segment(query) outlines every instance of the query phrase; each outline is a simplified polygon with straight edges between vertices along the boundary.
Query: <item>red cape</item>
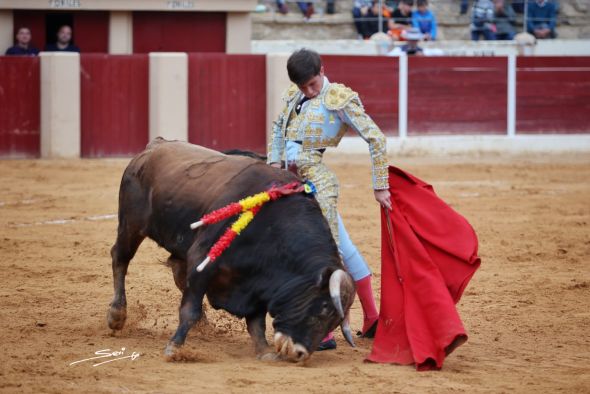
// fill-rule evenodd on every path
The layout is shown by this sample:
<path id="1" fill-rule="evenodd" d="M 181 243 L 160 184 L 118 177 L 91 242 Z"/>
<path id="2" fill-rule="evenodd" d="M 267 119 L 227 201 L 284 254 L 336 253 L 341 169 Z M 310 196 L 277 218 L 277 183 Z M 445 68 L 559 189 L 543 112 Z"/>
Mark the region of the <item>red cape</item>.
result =
<path id="1" fill-rule="evenodd" d="M 372 351 L 366 360 L 384 363 L 415 364 L 418 370 L 441 369 L 445 356 L 467 340 L 467 335 L 455 306 L 472 276 L 480 265 L 480 260 L 477 255 L 478 245 L 476 234 L 469 223 L 436 195 L 432 187 L 414 176 L 395 167 L 389 167 L 389 184 L 392 197 L 392 211 L 382 210 L 382 256 L 380 316 Z"/>

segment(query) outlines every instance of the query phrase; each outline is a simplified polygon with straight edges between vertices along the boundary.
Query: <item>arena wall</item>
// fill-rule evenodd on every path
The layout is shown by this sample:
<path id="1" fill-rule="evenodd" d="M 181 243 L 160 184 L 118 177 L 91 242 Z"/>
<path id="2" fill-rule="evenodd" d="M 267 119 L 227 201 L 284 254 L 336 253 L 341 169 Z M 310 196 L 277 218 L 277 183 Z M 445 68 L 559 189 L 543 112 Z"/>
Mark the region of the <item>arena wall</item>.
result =
<path id="1" fill-rule="evenodd" d="M 282 107 L 281 94 L 288 84 L 285 71 L 287 54 L 255 55 L 238 55 L 195 53 L 152 53 L 148 55 L 60 54 L 44 53 L 38 58 L 0 58 L 0 156 L 5 157 L 78 157 L 103 157 L 132 155 L 143 148 L 148 140 L 156 136 L 186 140 L 216 149 L 238 147 L 263 152 L 271 124 Z M 536 143 L 534 139 L 517 137 L 550 134 L 583 142 L 590 136 L 590 57 L 428 57 L 422 58 L 324 55 L 326 73 L 332 80 L 346 84 L 359 92 L 367 111 L 390 138 L 407 139 L 406 147 L 436 136 L 439 142 L 457 148 L 457 136 L 466 136 L 465 148 L 479 142 L 487 150 L 491 141 L 506 140 L 524 148 Z M 538 147 L 559 149 L 559 138 L 551 143 L 538 139 Z M 587 142 L 580 143 L 577 148 L 589 147 Z"/>

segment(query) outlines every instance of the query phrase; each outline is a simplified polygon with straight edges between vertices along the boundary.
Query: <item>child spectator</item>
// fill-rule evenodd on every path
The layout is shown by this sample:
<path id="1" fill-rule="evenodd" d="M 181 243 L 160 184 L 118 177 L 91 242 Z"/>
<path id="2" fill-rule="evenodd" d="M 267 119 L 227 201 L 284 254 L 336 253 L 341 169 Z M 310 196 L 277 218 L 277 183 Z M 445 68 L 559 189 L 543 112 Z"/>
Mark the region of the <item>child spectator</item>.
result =
<path id="1" fill-rule="evenodd" d="M 482 34 L 485 40 L 495 40 L 496 27 L 494 24 L 494 5 L 491 0 L 476 0 L 473 5 L 470 29 L 471 31 L 471 39 L 477 42 Z"/>
<path id="2" fill-rule="evenodd" d="M 314 13 L 315 12 L 314 8 L 313 3 L 309 2 L 296 2 L 303 15 L 306 20 L 309 20 Z M 276 0 L 277 8 L 278 12 L 282 14 L 287 14 L 289 11 L 287 6 L 284 0 Z"/>
<path id="3" fill-rule="evenodd" d="M 428 8 L 428 0 L 417 0 L 417 10 L 412 13 L 412 23 L 413 27 L 418 28 L 423 35 L 425 41 L 432 41 L 436 40 L 437 34 L 437 24 L 435 16 Z"/>
<path id="4" fill-rule="evenodd" d="M 527 27 L 527 31 L 538 39 L 556 38 L 555 28 L 556 24 L 556 9 L 555 4 L 546 0 L 536 0 L 528 4 Z"/>
<path id="5" fill-rule="evenodd" d="M 47 44 L 45 50 L 47 51 L 70 52 L 80 52 L 80 49 L 72 43 L 72 31 L 71 27 L 67 25 L 62 25 L 58 31 L 57 36 L 57 42 L 54 44 Z"/>
<path id="6" fill-rule="evenodd" d="M 403 40 L 402 33 L 412 27 L 412 9 L 414 4 L 414 0 L 401 0 L 398 5 L 398 6 L 392 14 L 392 18 L 388 21 L 389 35 L 396 40 Z"/>
<path id="7" fill-rule="evenodd" d="M 506 5 L 504 0 L 494 0 L 494 19 L 496 27 L 496 40 L 512 40 L 515 34 L 515 30 L 514 26 L 516 18 L 515 12 L 510 5 Z"/>
<path id="8" fill-rule="evenodd" d="M 407 42 L 406 44 L 395 48 L 387 54 L 390 56 L 399 56 L 403 54 L 410 56 L 424 56 L 424 50 L 418 45 L 420 41 L 423 37 L 423 34 L 416 28 L 411 28 L 402 32 L 402 36 Z"/>
<path id="9" fill-rule="evenodd" d="M 352 10 L 355 26 L 360 38 L 365 39 L 369 39 L 371 36 L 379 31 L 379 22 L 378 24 L 379 13 L 382 12 L 383 17 L 383 31 L 387 31 L 387 18 L 389 18 L 391 10 L 388 6 L 384 5 L 382 10 L 379 10 L 379 5 L 378 1 L 372 0 L 355 0 L 353 9 Z"/>
<path id="10" fill-rule="evenodd" d="M 16 44 L 6 50 L 6 55 L 22 55 L 35 56 L 39 54 L 39 50 L 31 45 L 30 46 L 32 37 L 30 29 L 26 27 L 20 27 L 16 35 Z"/>

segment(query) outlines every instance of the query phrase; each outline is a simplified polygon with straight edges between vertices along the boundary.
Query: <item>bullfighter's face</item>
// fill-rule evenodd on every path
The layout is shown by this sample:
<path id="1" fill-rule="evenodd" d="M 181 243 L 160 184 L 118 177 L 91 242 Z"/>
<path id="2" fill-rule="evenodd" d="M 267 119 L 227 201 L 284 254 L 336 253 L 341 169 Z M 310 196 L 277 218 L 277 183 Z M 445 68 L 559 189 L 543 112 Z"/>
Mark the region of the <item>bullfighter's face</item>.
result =
<path id="1" fill-rule="evenodd" d="M 311 99 L 319 95 L 323 87 L 324 77 L 324 69 L 322 65 L 319 73 L 306 82 L 302 84 L 298 85 L 298 87 L 305 97 Z"/>

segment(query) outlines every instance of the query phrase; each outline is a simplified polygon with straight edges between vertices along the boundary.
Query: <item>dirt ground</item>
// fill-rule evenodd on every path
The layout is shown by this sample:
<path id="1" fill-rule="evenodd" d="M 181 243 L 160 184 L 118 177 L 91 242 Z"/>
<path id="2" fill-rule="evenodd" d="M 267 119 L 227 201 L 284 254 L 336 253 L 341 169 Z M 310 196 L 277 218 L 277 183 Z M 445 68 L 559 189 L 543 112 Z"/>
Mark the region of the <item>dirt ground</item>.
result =
<path id="1" fill-rule="evenodd" d="M 194 356 L 192 362 L 165 362 L 161 354 L 176 325 L 180 294 L 163 262 L 168 255 L 151 241 L 146 241 L 131 264 L 127 279 L 128 319 L 125 329 L 114 337 L 106 327 L 106 312 L 113 293 L 109 250 L 115 238 L 118 185 L 127 160 L 72 160 L 0 161 L 0 263 L 2 282 L 0 293 L 0 392 L 249 392 L 401 392 L 406 393 L 499 392 L 590 392 L 590 156 L 557 155 L 516 157 L 486 156 L 434 158 L 402 157 L 391 161 L 434 185 L 437 193 L 471 221 L 479 236 L 482 263 L 458 307 L 471 339 L 448 358 L 441 372 L 416 372 L 412 366 L 365 364 L 362 359 L 370 352 L 371 340 L 357 340 L 357 349 L 348 347 L 338 332 L 338 350 L 314 354 L 306 366 L 256 361 L 244 323 L 222 312 L 208 310 L 208 321 L 193 330 L 186 343 Z M 374 270 L 376 295 L 380 284 L 380 243 L 378 207 L 371 197 L 368 158 L 355 156 L 344 159 L 327 158 L 341 179 L 341 212 L 350 233 Z M 97 350 L 122 350 L 128 358 L 94 367 L 92 361 L 70 364 L 93 356 Z M 359 327 L 363 315 L 357 301 L 352 308 L 353 329 Z"/>

